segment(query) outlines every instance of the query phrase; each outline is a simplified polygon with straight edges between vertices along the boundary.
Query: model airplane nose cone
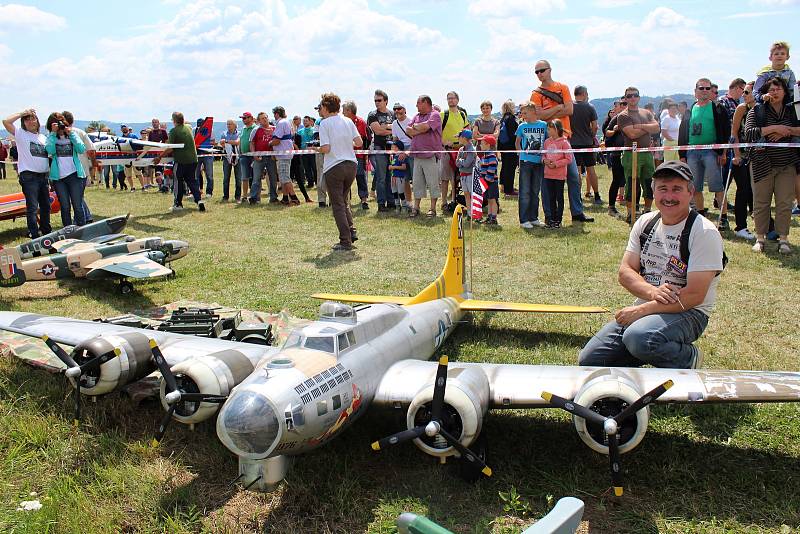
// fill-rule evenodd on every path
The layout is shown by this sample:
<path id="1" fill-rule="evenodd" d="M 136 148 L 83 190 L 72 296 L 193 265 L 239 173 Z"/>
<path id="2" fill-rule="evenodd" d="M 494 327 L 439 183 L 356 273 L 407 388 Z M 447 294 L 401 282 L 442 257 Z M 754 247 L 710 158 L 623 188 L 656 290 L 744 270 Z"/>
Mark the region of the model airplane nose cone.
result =
<path id="1" fill-rule="evenodd" d="M 165 395 L 165 401 L 170 405 L 181 400 L 181 393 L 178 391 L 171 391 Z"/>
<path id="2" fill-rule="evenodd" d="M 169 254 L 169 260 L 173 260 L 178 259 L 184 257 L 188 253 L 189 247 L 188 242 L 180 240 L 169 240 L 165 242 L 166 250 L 172 250 Z"/>
<path id="3" fill-rule="evenodd" d="M 218 436 L 226 447 L 237 455 L 267 455 L 279 437 L 280 425 L 276 414 L 267 398 L 259 393 L 251 391 L 243 391 L 230 398 L 223 407 L 218 417 L 217 428 Z"/>
<path id="4" fill-rule="evenodd" d="M 615 435 L 618 431 L 618 423 L 613 419 L 607 418 L 603 425 L 605 433 L 610 436 Z"/>
<path id="5" fill-rule="evenodd" d="M 68 378 L 77 379 L 81 376 L 81 371 L 80 367 L 71 367 L 73 368 L 68 368 L 65 372 L 65 374 Z"/>

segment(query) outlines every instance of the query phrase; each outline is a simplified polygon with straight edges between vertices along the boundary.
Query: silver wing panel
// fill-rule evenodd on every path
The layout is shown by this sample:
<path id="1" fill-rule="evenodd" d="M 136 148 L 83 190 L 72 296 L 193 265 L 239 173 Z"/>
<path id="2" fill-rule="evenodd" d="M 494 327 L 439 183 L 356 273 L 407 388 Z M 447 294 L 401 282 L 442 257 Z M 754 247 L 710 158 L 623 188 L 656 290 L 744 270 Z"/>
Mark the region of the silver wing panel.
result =
<path id="1" fill-rule="evenodd" d="M 490 409 L 548 407 L 547 403 L 541 398 L 541 392 L 546 391 L 572 400 L 587 381 L 602 374 L 623 375 L 639 385 L 643 394 L 668 380 L 673 380 L 674 386 L 658 399 L 657 403 L 724 402 L 800 402 L 800 372 L 747 371 L 743 370 L 697 370 L 641 368 L 608 368 L 568 366 L 467 363 L 454 362 L 449 365 L 448 376 L 462 368 L 479 367 L 487 376 L 490 387 Z M 434 381 L 437 362 L 406 360 L 392 366 L 383 377 L 373 400 L 373 404 L 388 406 L 408 405 L 422 387 Z"/>
<path id="2" fill-rule="evenodd" d="M 74 346 L 83 341 L 101 334 L 105 336 L 127 333 L 137 333 L 142 334 L 156 341 L 170 366 L 190 358 L 232 349 L 245 355 L 255 366 L 264 356 L 276 353 L 279 348 L 209 338 L 115 325 L 105 323 L 52 316 L 14 312 L 0 312 L 0 329 L 36 337 L 46 334 L 59 344 Z"/>

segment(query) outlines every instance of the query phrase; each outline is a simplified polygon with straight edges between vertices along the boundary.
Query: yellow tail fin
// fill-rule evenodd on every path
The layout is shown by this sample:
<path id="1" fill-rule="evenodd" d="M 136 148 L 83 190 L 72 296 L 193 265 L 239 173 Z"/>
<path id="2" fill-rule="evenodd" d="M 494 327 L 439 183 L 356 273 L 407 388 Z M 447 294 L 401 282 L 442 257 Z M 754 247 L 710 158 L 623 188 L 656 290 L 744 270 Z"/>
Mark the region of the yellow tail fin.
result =
<path id="1" fill-rule="evenodd" d="M 408 302 L 407 304 L 416 304 L 440 298 L 451 296 L 463 296 L 465 289 L 465 251 L 463 221 L 463 217 L 466 210 L 463 206 L 457 205 L 452 218 L 446 260 L 442 273 L 430 284 Z"/>

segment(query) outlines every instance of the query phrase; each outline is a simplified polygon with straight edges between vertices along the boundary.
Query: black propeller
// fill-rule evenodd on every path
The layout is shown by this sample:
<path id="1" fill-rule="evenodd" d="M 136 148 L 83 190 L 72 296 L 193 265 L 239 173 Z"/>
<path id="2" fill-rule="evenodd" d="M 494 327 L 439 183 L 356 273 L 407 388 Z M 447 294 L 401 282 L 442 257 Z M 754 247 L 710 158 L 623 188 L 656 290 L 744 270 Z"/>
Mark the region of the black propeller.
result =
<path id="1" fill-rule="evenodd" d="M 179 404 L 189 402 L 203 402 L 216 403 L 220 404 L 226 402 L 227 396 L 183 391 L 178 385 L 176 379 L 158 346 L 155 340 L 151 339 L 149 344 L 153 358 L 166 383 L 165 393 L 165 400 L 169 406 L 167 412 L 161 421 L 158 429 L 151 443 L 153 447 L 157 446 L 163 438 L 177 408 Z"/>
<path id="2" fill-rule="evenodd" d="M 480 457 L 463 445 L 453 436 L 444 429 L 442 421 L 442 409 L 444 405 L 444 401 L 448 367 L 448 356 L 441 356 L 439 361 L 431 406 L 431 417 L 429 422 L 422 426 L 417 426 L 411 429 L 404 430 L 372 443 L 373 450 L 378 451 L 390 445 L 394 445 L 416 439 L 425 434 L 430 437 L 440 436 L 459 452 L 462 458 L 486 476 L 491 476 L 492 472 L 491 468 L 486 465 Z"/>
<path id="3" fill-rule="evenodd" d="M 111 351 L 102 354 L 80 365 L 76 362 L 72 356 L 65 351 L 56 343 L 45 334 L 41 337 L 45 343 L 67 367 L 64 373 L 67 377 L 73 379 L 75 383 L 75 410 L 73 422 L 76 427 L 78 425 L 81 417 L 81 395 L 80 388 L 84 386 L 83 382 L 84 374 L 88 371 L 98 370 L 103 364 L 120 355 L 120 348 L 115 348 Z M 74 350 L 73 355 L 77 356 Z"/>
<path id="4" fill-rule="evenodd" d="M 608 439 L 610 470 L 613 490 L 616 496 L 623 496 L 623 484 L 619 448 L 619 428 L 623 422 L 654 401 L 674 385 L 673 380 L 667 380 L 632 403 L 613 417 L 606 417 L 586 407 L 548 392 L 542 392 L 541 397 L 555 407 L 561 408 L 576 416 L 600 425 Z"/>

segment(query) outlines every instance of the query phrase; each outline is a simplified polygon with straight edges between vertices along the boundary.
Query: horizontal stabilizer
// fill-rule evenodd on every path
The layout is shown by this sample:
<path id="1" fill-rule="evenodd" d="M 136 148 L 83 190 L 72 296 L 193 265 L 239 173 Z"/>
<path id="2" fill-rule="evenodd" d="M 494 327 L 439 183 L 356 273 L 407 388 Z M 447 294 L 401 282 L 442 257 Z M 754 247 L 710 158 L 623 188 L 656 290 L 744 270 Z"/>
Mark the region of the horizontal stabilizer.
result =
<path id="1" fill-rule="evenodd" d="M 495 311 L 518 312 L 545 313 L 600 313 L 609 312 L 605 308 L 593 306 L 583 306 L 559 305 L 506 302 L 468 299 L 459 302 L 460 308 L 465 311 Z"/>
<path id="2" fill-rule="evenodd" d="M 86 276 L 87 279 L 96 279 L 110 277 L 118 277 L 138 279 L 153 278 L 167 276 L 172 274 L 172 270 L 148 258 L 145 253 L 137 253 L 121 256 L 114 256 L 97 260 L 86 267 L 90 269 Z"/>
<path id="3" fill-rule="evenodd" d="M 347 302 L 368 303 L 392 303 L 402 305 L 406 304 L 413 299 L 410 297 L 391 296 L 369 295 L 338 294 L 326 293 L 316 293 L 310 296 L 315 299 Z"/>

